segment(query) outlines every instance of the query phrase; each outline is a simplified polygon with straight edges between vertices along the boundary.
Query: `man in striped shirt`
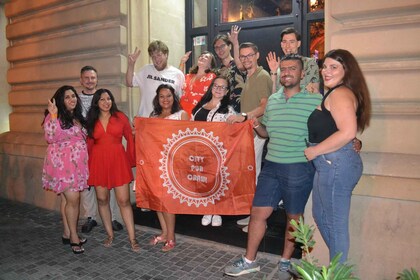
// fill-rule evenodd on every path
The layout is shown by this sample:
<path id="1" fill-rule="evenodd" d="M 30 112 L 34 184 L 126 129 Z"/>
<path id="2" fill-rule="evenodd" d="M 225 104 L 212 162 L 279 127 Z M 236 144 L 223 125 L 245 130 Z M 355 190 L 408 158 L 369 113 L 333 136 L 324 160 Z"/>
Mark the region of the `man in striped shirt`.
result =
<path id="1" fill-rule="evenodd" d="M 260 125 L 256 119 L 253 127 L 261 137 L 270 138 L 267 148 L 266 160 L 258 179 L 256 191 L 253 202 L 249 227 L 246 254 L 232 265 L 225 268 L 225 273 L 232 276 L 237 276 L 253 272 L 259 271 L 259 266 L 256 261 L 258 247 L 265 234 L 267 220 L 280 201 L 283 200 L 288 222 L 285 232 L 285 239 L 283 253 L 279 265 L 280 276 L 289 276 L 290 267 L 290 260 L 294 250 L 294 240 L 289 231 L 293 230 L 290 224 L 291 219 L 298 220 L 303 214 L 305 206 L 312 188 L 314 169 L 311 163 L 306 160 L 303 152 L 306 147 L 305 141 L 308 136 L 307 119 L 312 112 L 321 102 L 321 95 L 309 93 L 305 88 L 301 88 L 300 83 L 304 76 L 302 57 L 291 53 L 280 60 L 281 75 L 280 79 L 282 86 L 278 91 L 269 97 L 263 118 Z"/>

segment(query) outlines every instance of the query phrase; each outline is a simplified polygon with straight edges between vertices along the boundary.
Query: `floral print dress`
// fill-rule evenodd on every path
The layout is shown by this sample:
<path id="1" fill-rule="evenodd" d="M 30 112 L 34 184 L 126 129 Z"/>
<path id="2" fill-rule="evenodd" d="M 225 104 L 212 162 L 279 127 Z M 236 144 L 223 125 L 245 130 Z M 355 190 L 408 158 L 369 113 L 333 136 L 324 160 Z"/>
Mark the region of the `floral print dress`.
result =
<path id="1" fill-rule="evenodd" d="M 66 191 L 81 191 L 88 188 L 87 181 L 89 176 L 88 165 L 88 156 L 86 140 L 86 130 L 77 125 L 67 129 L 62 129 L 58 119 L 51 119 L 51 115 L 47 115 L 43 126 L 46 140 L 48 144 L 42 175 L 42 184 L 44 189 L 53 191 L 59 194 Z"/>

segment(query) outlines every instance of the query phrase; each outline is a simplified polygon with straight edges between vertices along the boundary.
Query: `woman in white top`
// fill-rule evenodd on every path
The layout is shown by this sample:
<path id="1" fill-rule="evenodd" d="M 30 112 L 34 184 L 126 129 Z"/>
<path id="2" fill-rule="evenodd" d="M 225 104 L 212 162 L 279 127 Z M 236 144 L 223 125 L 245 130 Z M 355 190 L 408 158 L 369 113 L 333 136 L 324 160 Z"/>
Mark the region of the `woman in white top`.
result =
<path id="1" fill-rule="evenodd" d="M 225 122 L 228 117 L 236 114 L 233 108 L 229 104 L 230 100 L 229 95 L 230 88 L 229 84 L 229 80 L 224 76 L 217 76 L 212 82 L 209 88 L 205 94 L 196 106 L 192 111 L 193 115 L 192 119 L 195 121 L 222 122 Z M 211 223 L 212 226 L 222 226 L 222 219 L 220 215 L 204 215 L 202 219 L 202 225 L 205 226 L 209 225 Z"/>
<path id="2" fill-rule="evenodd" d="M 150 117 L 166 119 L 179 120 L 188 120 L 188 114 L 182 110 L 179 103 L 179 99 L 175 93 L 174 88 L 170 85 L 166 84 L 162 84 L 157 88 L 156 93 L 157 93 L 153 101 L 154 109 L 150 116 Z M 166 252 L 174 249 L 175 245 L 175 214 L 166 212 L 161 212 L 157 211 L 157 215 L 161 226 L 162 232 L 159 236 L 154 236 L 150 242 L 151 245 L 155 245 L 159 243 L 164 243 L 164 246 L 162 247 L 162 251 Z"/>

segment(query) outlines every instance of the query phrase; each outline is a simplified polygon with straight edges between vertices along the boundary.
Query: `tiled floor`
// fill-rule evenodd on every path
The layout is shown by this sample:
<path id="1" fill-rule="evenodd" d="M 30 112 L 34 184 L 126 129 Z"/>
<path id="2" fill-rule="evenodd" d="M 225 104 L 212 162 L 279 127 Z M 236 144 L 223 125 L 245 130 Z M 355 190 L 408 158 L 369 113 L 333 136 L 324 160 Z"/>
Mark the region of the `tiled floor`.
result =
<path id="1" fill-rule="evenodd" d="M 125 230 L 115 233 L 115 240 L 112 248 L 104 248 L 101 243 L 106 236 L 102 226 L 95 227 L 92 232 L 86 235 L 88 242 L 84 245 L 86 252 L 81 255 L 74 255 L 71 251 L 69 245 L 61 245 L 61 225 L 59 213 L 39 208 L 26 204 L 14 202 L 0 198 L 0 279 L 184 279 L 201 279 L 205 280 L 218 279 L 234 279 L 223 275 L 223 268 L 244 253 L 244 249 L 219 243 L 178 234 L 177 239 L 177 246 L 173 251 L 166 253 L 161 252 L 159 247 L 153 247 L 147 244 L 149 240 L 157 231 L 150 227 L 136 226 L 136 231 L 142 250 L 137 254 L 130 251 Z M 280 279 L 277 269 L 278 256 L 266 253 L 260 253 L 258 261 L 261 266 L 261 272 L 245 275 L 235 279 Z"/>

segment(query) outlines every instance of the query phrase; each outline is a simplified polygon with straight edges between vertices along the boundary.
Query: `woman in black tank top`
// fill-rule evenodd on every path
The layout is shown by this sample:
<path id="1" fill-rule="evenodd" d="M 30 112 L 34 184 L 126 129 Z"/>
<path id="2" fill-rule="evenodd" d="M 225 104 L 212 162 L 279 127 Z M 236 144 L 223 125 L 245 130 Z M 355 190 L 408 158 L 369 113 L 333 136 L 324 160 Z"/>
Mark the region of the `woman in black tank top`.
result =
<path id="1" fill-rule="evenodd" d="M 352 191 L 362 175 L 363 166 L 360 156 L 353 148 L 352 140 L 356 137 L 358 131 L 362 132 L 369 124 L 371 108 L 369 93 L 364 77 L 356 60 L 352 54 L 345 50 L 338 49 L 328 52 L 325 57 L 322 72 L 324 84 L 329 90 L 325 95 L 320 107 L 315 110 L 308 119 L 309 146 L 304 153 L 308 160 L 312 160 L 316 169 L 313 190 L 313 216 L 329 249 L 330 259 L 341 253 L 340 262 L 347 261 L 349 246 L 349 234 L 348 223 Z"/>

